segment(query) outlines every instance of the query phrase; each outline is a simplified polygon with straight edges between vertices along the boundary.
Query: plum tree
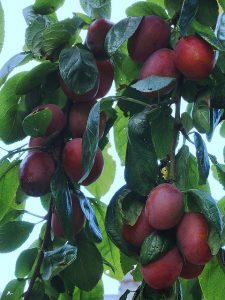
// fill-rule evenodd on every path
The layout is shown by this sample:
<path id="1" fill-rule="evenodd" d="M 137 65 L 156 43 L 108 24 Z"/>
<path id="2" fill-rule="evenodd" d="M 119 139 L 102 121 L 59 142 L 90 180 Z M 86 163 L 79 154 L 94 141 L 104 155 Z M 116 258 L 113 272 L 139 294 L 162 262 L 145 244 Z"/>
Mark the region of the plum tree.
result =
<path id="1" fill-rule="evenodd" d="M 106 59 L 107 57 L 104 47 L 105 38 L 108 32 L 113 25 L 113 23 L 108 20 L 102 18 L 96 20 L 92 22 L 88 29 L 87 35 L 86 38 L 85 43 L 90 51 L 92 52 L 97 59 Z"/>
<path id="2" fill-rule="evenodd" d="M 147 216 L 150 224 L 153 228 L 162 230 L 169 229 L 175 226 L 179 222 L 183 215 L 184 209 L 183 199 L 182 194 L 179 189 L 178 189 L 172 184 L 164 183 L 159 185 L 151 191 L 147 199 L 145 210 Z"/>
<path id="3" fill-rule="evenodd" d="M 63 166 L 65 170 L 66 173 L 72 181 L 77 183 L 81 178 L 83 174 L 82 155 L 82 140 L 81 138 L 78 138 L 74 139 L 70 140 L 72 141 L 67 142 L 63 150 L 62 158 Z M 82 183 L 82 185 L 88 185 L 92 183 L 97 180 L 97 179 L 101 174 L 103 169 L 104 163 L 104 161 L 102 153 L 100 149 L 98 147 L 96 154 L 93 166 L 88 176 Z"/>
<path id="4" fill-rule="evenodd" d="M 149 224 L 148 220 L 145 213 L 145 209 L 142 209 L 141 213 L 136 222 L 134 225 L 131 225 L 124 223 L 122 229 L 122 235 L 125 240 L 132 245 L 136 247 L 140 247 L 142 244 L 145 238 L 151 234 L 154 230 Z"/>
<path id="5" fill-rule="evenodd" d="M 51 111 L 52 115 L 51 121 L 50 122 L 44 134 L 44 138 L 45 137 L 49 136 L 55 133 L 60 133 L 64 127 L 65 125 L 65 119 L 64 114 L 60 107 L 54 104 L 50 104 L 44 104 L 37 107 L 33 110 L 32 114 L 34 114 L 40 112 L 41 110 L 48 109 Z"/>
<path id="6" fill-rule="evenodd" d="M 215 60 L 214 57 L 214 52 L 213 47 L 206 42 L 206 41 L 199 37 L 194 35 L 190 35 L 192 36 L 183 37 L 179 40 L 176 46 L 174 53 L 174 59 L 176 66 L 180 72 L 188 78 L 194 80 L 201 80 L 207 77 L 212 72 L 214 65 Z"/>
<path id="7" fill-rule="evenodd" d="M 80 232 L 80 231 L 82 228 L 83 227 L 85 218 L 84 219 L 84 214 L 80 206 L 79 198 L 73 193 L 71 196 L 72 200 L 73 216 L 73 229 L 74 235 L 75 235 Z M 52 216 L 51 225 L 52 231 L 53 231 L 55 235 L 59 237 L 64 238 L 64 232 L 60 223 L 58 215 L 56 210 L 55 209 Z"/>
<path id="8" fill-rule="evenodd" d="M 177 248 L 178 247 L 174 247 L 164 255 L 161 257 L 153 261 L 146 265 L 142 265 L 141 268 L 141 272 L 143 276 L 145 282 L 150 286 L 155 289 L 164 289 L 168 288 L 173 285 L 174 282 L 176 281 L 180 274 L 182 269 L 183 263 L 182 257 L 181 256 Z"/>
<path id="9" fill-rule="evenodd" d="M 149 16 L 145 16 L 141 22 L 135 33 L 128 40 L 128 51 L 131 58 L 137 63 L 144 63 L 151 54 L 157 50 L 168 46 L 170 35 L 170 25 L 160 18 L 160 17 L 153 15 Z"/>
<path id="10" fill-rule="evenodd" d="M 177 239 L 180 250 L 186 259 L 191 263 L 197 265 L 203 265 L 209 261 L 212 257 L 212 255 L 208 243 L 208 227 L 207 222 L 205 218 L 202 214 L 193 212 L 189 212 L 184 215 L 177 229 Z"/>
<path id="11" fill-rule="evenodd" d="M 97 93 L 95 97 L 95 99 L 98 99 L 103 97 L 107 94 L 110 89 L 111 88 L 114 76 L 114 72 L 113 67 L 109 60 L 97 60 L 96 62 L 99 73 L 99 80 L 100 80 L 99 84 L 99 88 Z"/>
<path id="12" fill-rule="evenodd" d="M 87 121 L 90 111 L 96 102 L 94 100 L 94 102 L 74 103 L 70 111 L 69 118 L 69 128 L 71 132 L 73 138 L 82 138 L 86 128 Z M 100 115 L 99 128 L 99 138 L 103 137 L 105 127 L 106 119 L 105 113 L 101 111 Z"/>
<path id="13" fill-rule="evenodd" d="M 29 196 L 38 197 L 50 192 L 50 182 L 55 170 L 55 164 L 52 158 L 48 153 L 41 151 L 32 151 L 23 159 L 20 165 L 19 174 L 20 185 L 23 191 Z"/>
<path id="14" fill-rule="evenodd" d="M 192 279 L 198 276 L 202 273 L 203 270 L 205 265 L 195 265 L 187 261 L 185 261 L 183 265 L 182 270 L 180 276 L 181 277 L 187 279 Z"/>
<path id="15" fill-rule="evenodd" d="M 163 48 L 154 52 L 145 62 L 140 72 L 140 80 L 153 75 L 156 76 L 172 77 L 177 79 L 179 77 L 180 73 L 176 67 L 174 61 L 174 51 L 170 49 L 164 48 Z M 145 95 L 151 98 L 164 95 L 168 93 L 175 87 L 176 83 L 176 81 L 165 87 L 156 91 L 145 93 Z"/>

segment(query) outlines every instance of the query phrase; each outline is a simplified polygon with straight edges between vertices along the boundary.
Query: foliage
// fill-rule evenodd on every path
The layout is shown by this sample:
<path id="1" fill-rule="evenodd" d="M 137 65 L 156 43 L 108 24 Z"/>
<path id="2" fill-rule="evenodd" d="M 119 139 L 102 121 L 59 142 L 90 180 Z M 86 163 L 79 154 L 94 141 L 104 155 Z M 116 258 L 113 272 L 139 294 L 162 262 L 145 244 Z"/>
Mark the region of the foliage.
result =
<path id="1" fill-rule="evenodd" d="M 210 192 L 209 180 L 210 166 L 219 183 L 225 188 L 225 171 L 224 164 L 219 163 L 214 153 L 208 154 L 206 140 L 213 142 L 213 133 L 218 126 L 221 134 L 225 138 L 225 88 L 225 12 L 225 0 L 159 0 L 135 1 L 126 10 L 127 17 L 112 25 L 105 35 L 101 45 L 109 62 L 114 69 L 115 95 L 97 97 L 100 87 L 106 76 L 102 75 L 96 58 L 81 37 L 95 19 L 110 19 L 111 8 L 119 4 L 112 0 L 80 0 L 83 13 L 75 12 L 72 18 L 58 21 L 57 11 L 67 0 L 36 0 L 33 5 L 24 9 L 23 13 L 27 25 L 24 50 L 10 58 L 0 69 L 0 140 L 8 146 L 20 141 L 23 145 L 26 137 L 40 138 L 35 145 L 29 144 L 9 151 L 0 161 L 0 253 L 10 252 L 20 247 L 28 238 L 36 224 L 24 221 L 22 216 L 27 212 L 24 208 L 27 196 L 31 196 L 22 181 L 21 157 L 45 152 L 53 161 L 54 169 L 48 191 L 42 195 L 41 202 L 48 214 L 42 219 L 44 223 L 35 243 L 20 253 L 15 266 L 15 277 L 5 287 L 0 299 L 52 299 L 101 300 L 104 296 L 102 277 L 103 273 L 119 281 L 129 272 L 141 285 L 134 293 L 133 300 L 181 299 L 188 300 L 204 299 L 209 300 L 222 300 L 225 291 L 224 228 L 224 198 L 217 204 Z M 160 231 L 156 230 L 144 239 L 141 247 L 129 243 L 123 234 L 124 223 L 131 229 L 137 224 L 149 195 L 154 188 L 163 183 L 174 183 L 183 195 L 185 212 L 196 212 L 204 215 L 208 228 L 207 242 L 214 258 L 207 263 L 200 277 L 190 280 L 178 278 L 170 288 L 158 290 L 145 283 L 140 268 L 159 259 L 178 244 L 175 237 L 176 228 Z M 168 48 L 174 50 L 178 41 L 194 35 L 212 47 L 215 55 L 214 67 L 205 78 L 196 81 L 184 75 L 175 76 L 156 74 L 142 78 L 139 74 L 143 64 L 132 60 L 130 41 L 142 25 L 145 16 L 157 15 L 169 24 L 171 32 Z M 73 138 L 82 138 L 82 149 L 80 157 L 81 176 L 75 182 L 64 164 L 64 145 Z M 72 106 L 81 102 L 94 104 L 88 113 L 82 136 L 74 137 L 70 124 L 70 113 Z M 65 125 L 63 130 L 46 136 L 46 130 L 54 121 L 54 112 L 49 108 L 34 113 L 34 107 L 52 102 L 62 109 Z M 125 185 L 121 186 L 106 206 L 101 198 L 108 195 L 117 173 L 116 159 L 111 150 L 116 152 L 124 169 Z M 103 153 L 104 169 L 100 178 L 87 185 L 97 167 L 98 152 Z M 4 13 L 0 1 L 0 52 L 4 42 Z M 82 218 L 80 230 L 75 230 L 76 224 L 74 196 L 77 200 Z M 37 64 L 31 71 L 21 72 L 16 68 L 31 61 Z M 28 182 L 30 188 L 36 171 L 32 169 Z M 105 131 L 101 138 L 102 115 L 105 119 Z M 126 300 L 131 291 L 127 289 L 120 299 Z M 54 229 L 54 218 L 58 218 L 57 229 Z M 185 104 L 189 104 L 186 111 L 181 112 Z M 144 48 L 152 41 L 146 40 L 146 45 L 140 45 Z M 43 175 L 38 180 L 47 180 Z M 89 97 L 96 88 L 96 93 Z"/>

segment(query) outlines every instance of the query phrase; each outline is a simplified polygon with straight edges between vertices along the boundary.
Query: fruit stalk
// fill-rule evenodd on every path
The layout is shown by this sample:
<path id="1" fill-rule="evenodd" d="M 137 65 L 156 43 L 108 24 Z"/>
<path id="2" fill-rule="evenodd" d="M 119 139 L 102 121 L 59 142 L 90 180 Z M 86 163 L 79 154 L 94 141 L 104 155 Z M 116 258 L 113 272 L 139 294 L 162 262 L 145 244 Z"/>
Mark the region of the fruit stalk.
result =
<path id="1" fill-rule="evenodd" d="M 169 179 L 170 180 L 174 182 L 175 180 L 176 182 L 176 167 L 175 152 L 177 143 L 177 139 L 180 129 L 181 120 L 180 117 L 181 99 L 182 85 L 182 81 L 183 81 L 182 77 L 178 80 L 177 85 L 177 86 L 175 98 L 176 99 L 175 104 L 175 120 L 173 132 L 173 139 L 169 155 L 170 159 Z"/>
<path id="2" fill-rule="evenodd" d="M 37 278 L 40 276 L 40 272 L 41 266 L 43 262 L 44 256 L 44 254 L 48 247 L 50 239 L 51 225 L 52 213 L 53 203 L 53 199 L 51 198 L 49 206 L 49 208 L 47 216 L 47 222 L 44 236 L 42 245 L 38 256 L 36 265 L 32 276 L 27 290 L 24 295 L 24 300 L 30 300 L 33 287 Z"/>

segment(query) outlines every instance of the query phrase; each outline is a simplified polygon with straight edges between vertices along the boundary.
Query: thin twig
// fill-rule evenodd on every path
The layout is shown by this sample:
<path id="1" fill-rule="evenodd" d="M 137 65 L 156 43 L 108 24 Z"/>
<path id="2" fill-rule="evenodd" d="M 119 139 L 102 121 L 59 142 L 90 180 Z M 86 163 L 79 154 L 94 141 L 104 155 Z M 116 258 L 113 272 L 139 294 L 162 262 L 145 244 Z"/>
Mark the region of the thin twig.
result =
<path id="1" fill-rule="evenodd" d="M 172 181 L 176 181 L 176 162 L 175 153 L 177 142 L 178 132 L 179 134 L 181 121 L 180 115 L 181 101 L 181 91 L 182 83 L 183 79 L 182 78 L 178 81 L 177 86 L 176 95 L 175 114 L 175 120 L 173 132 L 173 139 L 169 155 L 170 159 L 170 164 L 169 179 Z"/>
<path id="2" fill-rule="evenodd" d="M 53 200 L 51 199 L 48 212 L 47 221 L 44 237 L 43 241 L 39 254 L 35 268 L 32 276 L 27 290 L 24 295 L 24 300 L 31 300 L 31 296 L 32 290 L 36 280 L 40 275 L 40 269 L 44 258 L 44 254 L 48 247 L 50 239 L 51 225 L 52 214 L 52 210 Z"/>

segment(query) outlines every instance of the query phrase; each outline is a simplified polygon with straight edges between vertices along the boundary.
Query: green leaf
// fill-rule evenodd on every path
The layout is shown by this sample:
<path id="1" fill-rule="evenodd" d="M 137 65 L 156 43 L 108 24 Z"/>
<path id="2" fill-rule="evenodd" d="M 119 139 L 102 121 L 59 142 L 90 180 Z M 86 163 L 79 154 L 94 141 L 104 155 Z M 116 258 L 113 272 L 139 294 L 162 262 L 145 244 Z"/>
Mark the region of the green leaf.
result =
<path id="1" fill-rule="evenodd" d="M 122 236 L 123 217 L 121 208 L 122 202 L 123 202 L 125 198 L 130 198 L 134 192 L 125 186 L 124 186 L 118 190 L 114 195 L 111 200 L 107 208 L 107 210 L 105 220 L 105 228 L 108 235 L 112 242 L 124 253 L 129 256 L 136 256 L 136 249 L 124 240 Z"/>
<path id="2" fill-rule="evenodd" d="M 87 15 L 93 19 L 97 19 L 102 18 L 110 19 L 111 13 L 111 0 L 100 0 L 102 1 L 96 0 L 80 0 L 80 5 Z"/>
<path id="3" fill-rule="evenodd" d="M 208 185 L 204 185 L 200 186 L 198 184 L 199 180 L 199 176 L 197 163 L 196 159 L 189 151 L 189 150 L 188 146 L 184 145 L 179 151 L 177 155 L 176 156 L 176 177 L 177 179 L 176 184 L 178 188 L 185 191 L 190 189 L 197 188 L 202 189 L 206 191 L 209 191 Z"/>
<path id="4" fill-rule="evenodd" d="M 142 1 L 138 1 L 127 8 L 126 11 L 127 16 L 143 16 L 156 15 L 166 20 L 169 18 L 168 15 L 164 9 L 157 3 L 148 2 Z"/>
<path id="5" fill-rule="evenodd" d="M 69 18 L 59 22 L 51 24 L 44 30 L 43 35 L 42 45 L 42 49 L 45 54 L 50 55 L 56 50 L 61 48 L 69 43 L 71 39 L 75 36 L 78 30 L 81 26 L 83 22 L 79 17 L 74 16 L 71 20 Z"/>
<path id="6" fill-rule="evenodd" d="M 199 0 L 184 0 L 180 16 L 178 23 L 180 28 L 181 34 L 183 36 L 184 36 L 188 33 L 187 32 L 189 25 L 192 21 L 196 15 L 198 10 L 199 4 Z"/>
<path id="7" fill-rule="evenodd" d="M 223 299 L 225 291 L 225 287 L 224 282 L 225 278 L 225 274 L 223 270 L 218 261 L 217 257 L 214 257 L 211 261 L 206 264 L 202 273 L 199 277 L 199 281 L 203 294 L 204 300 L 219 300 Z"/>
<path id="8" fill-rule="evenodd" d="M 125 165 L 126 148 L 127 142 L 127 132 L 126 130 L 128 122 L 128 117 L 125 117 L 122 111 L 117 107 L 117 118 L 114 124 L 114 128 L 113 132 L 116 151 L 120 159 L 122 167 L 123 166 Z"/>
<path id="9" fill-rule="evenodd" d="M 23 124 L 22 122 L 24 132 L 29 136 L 36 137 L 44 136 L 45 133 L 49 125 L 52 120 L 53 113 L 52 112 L 49 108 L 44 108 L 39 111 L 33 112 L 27 116 L 26 117 L 23 121 Z"/>
<path id="10" fill-rule="evenodd" d="M 220 109 L 212 108 L 210 110 L 210 130 L 207 134 L 206 136 L 208 141 L 210 142 L 213 136 L 214 132 L 216 128 L 220 122 L 221 117 L 221 113 L 222 113 Z"/>
<path id="11" fill-rule="evenodd" d="M 108 145 L 104 148 L 103 152 L 104 164 L 104 168 L 102 173 L 98 180 L 92 184 L 88 185 L 86 188 L 93 196 L 99 199 L 100 198 L 106 194 L 109 190 L 114 181 L 116 170 L 116 163 L 112 156 L 108 153 L 111 148 L 110 143 L 108 143 Z"/>
<path id="12" fill-rule="evenodd" d="M 191 212 L 192 211 L 193 211 L 201 213 L 205 215 L 208 225 L 209 229 L 208 236 L 208 243 L 210 248 L 213 255 L 217 254 L 221 245 L 222 222 L 221 219 L 220 213 L 217 205 L 214 199 L 207 193 L 203 191 L 195 189 L 193 189 L 188 191 L 188 193 L 187 204 Z"/>
<path id="13" fill-rule="evenodd" d="M 181 117 L 181 121 L 182 125 L 184 128 L 187 134 L 193 127 L 193 123 L 192 118 L 191 118 L 189 113 L 185 112 L 183 113 L 182 113 Z"/>
<path id="14" fill-rule="evenodd" d="M 109 276 L 116 279 L 121 281 L 122 280 L 124 276 L 120 263 L 120 252 L 118 248 L 112 243 L 108 236 L 106 232 L 104 223 L 105 219 L 106 212 L 107 206 L 106 204 L 98 200 L 94 199 L 90 199 L 91 204 L 93 208 L 99 224 L 103 237 L 102 242 L 98 244 L 97 245 L 97 249 L 98 248 L 102 256 L 109 264 L 113 266 L 114 270 L 114 273 L 109 265 L 104 265 L 104 272 Z"/>
<path id="15" fill-rule="evenodd" d="M 144 207 L 146 200 L 146 198 L 141 196 L 134 192 L 130 194 L 129 198 L 124 198 L 124 199 L 122 203 L 122 210 L 124 221 L 128 224 L 132 226 L 136 223 L 139 216 L 140 216 L 141 212 Z"/>
<path id="16" fill-rule="evenodd" d="M 210 130 L 210 112 L 209 103 L 210 91 L 206 91 L 199 95 L 194 105 L 192 113 L 193 123 L 193 124 L 197 130 L 201 133 L 208 133 Z"/>
<path id="17" fill-rule="evenodd" d="M 48 61 L 42 63 L 35 67 L 30 71 L 25 74 L 26 75 L 22 77 L 17 84 L 16 90 L 16 94 L 21 95 L 26 94 L 31 91 L 36 87 L 38 87 L 43 83 L 46 81 L 46 77 L 50 74 L 57 70 L 58 67 L 57 64 Z"/>
<path id="18" fill-rule="evenodd" d="M 6 80 L 10 72 L 14 70 L 17 66 L 19 66 L 28 61 L 32 59 L 32 57 L 30 54 L 30 52 L 22 52 L 20 53 L 19 53 L 10 58 L 3 66 L 0 71 L 0 85 L 2 85 Z"/>
<path id="19" fill-rule="evenodd" d="M 22 300 L 22 295 L 25 287 L 26 281 L 24 280 L 13 279 L 15 280 L 11 280 L 6 286 L 1 296 L 1 300 Z"/>
<path id="20" fill-rule="evenodd" d="M 25 33 L 25 42 L 28 49 L 35 55 L 39 56 L 41 55 L 42 37 L 43 33 L 46 28 L 51 22 L 50 20 L 43 16 L 39 15 L 37 15 L 36 18 L 32 19 L 31 23 L 29 23 Z"/>
<path id="21" fill-rule="evenodd" d="M 168 233 L 169 232 L 162 233 L 164 232 L 153 232 L 146 238 L 145 239 L 141 247 L 140 257 L 140 261 L 142 265 L 144 265 L 148 264 L 152 261 L 159 258 L 164 255 L 170 250 L 174 247 L 175 243 L 171 237 Z"/>
<path id="22" fill-rule="evenodd" d="M 218 2 L 222 8 L 223 10 L 224 12 L 225 10 L 225 1 L 223 0 L 218 0 Z"/>
<path id="23" fill-rule="evenodd" d="M 210 166 L 208 154 L 205 142 L 204 141 L 199 133 L 195 132 L 194 135 L 194 141 L 196 149 L 196 154 L 198 166 L 199 176 L 199 183 L 200 185 L 205 184 L 209 174 Z"/>
<path id="24" fill-rule="evenodd" d="M 219 13 L 219 8 L 218 4 L 216 0 L 198 0 L 199 4 L 199 8 L 198 12 L 196 16 L 197 21 L 202 24 L 206 26 L 210 26 L 213 28 L 215 27 Z"/>
<path id="25" fill-rule="evenodd" d="M 174 13 L 176 13 L 180 10 L 181 10 L 183 2 L 183 0 L 164 0 L 164 4 L 166 9 L 168 12 L 171 18 L 172 17 L 176 14 Z"/>
<path id="26" fill-rule="evenodd" d="M 4 11 L 0 0 L 0 29 L 1 27 L 0 32 L 0 52 L 2 51 L 4 40 L 5 33 L 4 29 L 5 25 L 4 26 L 5 21 L 4 18 L 5 20 L 4 15 Z"/>
<path id="27" fill-rule="evenodd" d="M 214 166 L 215 166 L 218 179 L 220 183 L 223 187 L 224 191 L 225 189 L 225 171 L 223 165 L 219 164 L 216 157 L 212 155 L 209 155 L 210 159 Z"/>
<path id="28" fill-rule="evenodd" d="M 5 253 L 13 251 L 21 246 L 27 239 L 32 231 L 34 227 L 34 224 L 27 222 L 17 221 L 13 221 L 8 223 L 0 225 L 0 251 L 1 253 Z"/>
<path id="29" fill-rule="evenodd" d="M 83 212 L 88 222 L 89 227 L 97 243 L 102 241 L 102 234 L 98 224 L 98 221 L 95 214 L 93 209 L 89 201 L 81 191 L 77 189 L 75 192 L 77 195 L 80 201 L 80 205 Z"/>
<path id="30" fill-rule="evenodd" d="M 100 102 L 97 102 L 92 108 L 89 114 L 87 122 L 86 129 L 83 136 L 82 143 L 82 158 L 83 174 L 82 178 L 78 182 L 79 184 L 83 182 L 88 176 L 94 164 L 96 152 L 98 148 L 99 134 L 100 111 Z"/>
<path id="31" fill-rule="evenodd" d="M 54 12 L 64 4 L 65 0 L 36 0 L 33 6 L 33 8 L 36 14 L 41 14 L 45 15 L 50 14 Z"/>
<path id="32" fill-rule="evenodd" d="M 35 300 L 43 299 L 43 298 L 45 294 L 45 284 L 42 280 L 38 278 L 35 282 L 30 295 L 30 299 Z"/>
<path id="33" fill-rule="evenodd" d="M 89 91 L 95 87 L 97 82 L 98 76 L 98 71 L 95 60 L 93 54 L 89 51 L 85 49 L 76 46 L 72 48 L 66 48 L 61 51 L 59 59 L 59 63 L 60 75 L 67 86 L 79 95 L 83 94 Z"/>
<path id="34" fill-rule="evenodd" d="M 150 129 L 150 125 L 146 113 L 140 113 L 135 115 L 129 120 L 128 127 L 128 140 L 126 156 L 125 178 L 128 185 L 132 190 L 144 196 L 148 195 L 148 194 L 151 189 L 155 184 L 158 172 L 157 158 L 156 155 L 151 138 Z"/>
<path id="35" fill-rule="evenodd" d="M 199 282 L 198 278 L 190 279 L 192 280 L 187 280 L 180 278 L 179 280 L 181 284 L 182 292 L 183 299 L 188 300 L 202 300 L 203 298 L 201 288 L 199 284 Z"/>
<path id="36" fill-rule="evenodd" d="M 212 28 L 211 27 L 200 24 L 198 21 L 194 20 L 193 21 L 191 25 L 192 25 L 192 29 L 194 29 L 197 34 L 201 36 L 204 40 L 210 44 L 218 50 L 223 51 L 225 51 L 225 48 L 220 41 L 216 36 Z"/>
<path id="37" fill-rule="evenodd" d="M 77 238 L 77 243 L 78 251 L 76 260 L 67 268 L 61 273 L 64 279 L 64 283 L 70 288 L 74 289 L 75 286 L 82 290 L 87 291 L 91 291 L 97 284 L 101 278 L 103 271 L 103 267 L 102 258 L 100 253 L 93 242 L 87 238 L 85 234 L 82 231 Z"/>
<path id="38" fill-rule="evenodd" d="M 73 295 L 73 300 L 103 300 L 104 298 L 104 289 L 102 280 L 100 280 L 96 286 L 90 291 L 88 292 L 75 288 Z"/>
<path id="39" fill-rule="evenodd" d="M 70 192 L 67 179 L 63 169 L 61 165 L 59 164 L 53 177 L 51 181 L 51 188 L 52 194 L 55 200 L 56 210 L 58 214 L 59 220 L 66 238 L 71 241 L 73 241 L 74 237 L 73 226 L 73 216 L 72 201 Z"/>
<path id="40" fill-rule="evenodd" d="M 51 251 L 46 251 L 44 254 L 44 258 L 42 268 L 42 277 L 44 280 L 48 280 L 52 277 L 66 268 L 74 262 L 77 256 L 77 249 L 76 247 L 69 244 L 66 244 L 62 246 Z"/>
<path id="41" fill-rule="evenodd" d="M 133 88 L 134 88 L 139 91 L 147 93 L 147 92 L 151 92 L 158 91 L 168 86 L 176 80 L 176 78 L 169 77 L 165 77 L 152 75 L 152 76 L 147 77 L 144 79 L 140 80 L 131 86 Z"/>
<path id="42" fill-rule="evenodd" d="M 19 256 L 16 262 L 15 271 L 15 276 L 18 278 L 23 278 L 27 275 L 29 274 L 32 269 L 33 265 L 38 254 L 38 248 L 29 248 L 31 249 L 24 250 Z"/>
<path id="43" fill-rule="evenodd" d="M 1 90 L 0 93 L 0 138 L 7 144 L 9 144 L 20 140 L 24 138 L 25 134 L 22 127 L 22 121 L 28 112 L 24 106 L 24 99 L 19 97 L 16 93 L 16 88 L 17 84 L 26 73 L 27 72 L 23 72 L 17 74 L 9 79 L 5 84 Z"/>
<path id="44" fill-rule="evenodd" d="M 151 131 L 153 144 L 158 158 L 161 159 L 165 158 L 169 152 L 172 144 L 173 138 L 174 118 L 169 115 L 165 115 L 162 111 L 151 123 Z"/>
<path id="45" fill-rule="evenodd" d="M 122 44 L 132 36 L 137 29 L 142 19 L 142 17 L 129 17 L 127 18 L 122 20 L 113 26 L 111 28 L 108 32 L 105 39 L 105 49 L 109 56 L 111 57 L 119 48 Z"/>
<path id="46" fill-rule="evenodd" d="M 1 198 L 0 205 L 0 221 L 3 218 L 11 207 L 12 203 L 16 196 L 17 190 L 19 186 L 18 173 L 20 161 L 16 160 L 11 162 L 9 160 L 5 160 L 0 162 L 0 200 Z"/>

